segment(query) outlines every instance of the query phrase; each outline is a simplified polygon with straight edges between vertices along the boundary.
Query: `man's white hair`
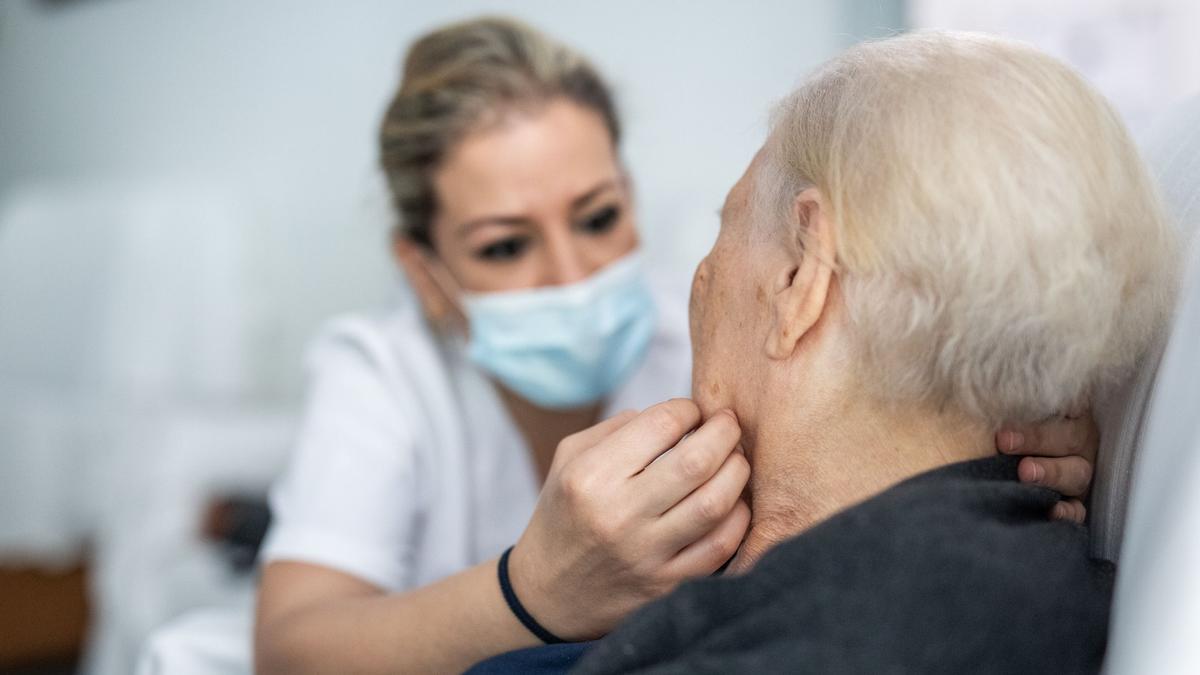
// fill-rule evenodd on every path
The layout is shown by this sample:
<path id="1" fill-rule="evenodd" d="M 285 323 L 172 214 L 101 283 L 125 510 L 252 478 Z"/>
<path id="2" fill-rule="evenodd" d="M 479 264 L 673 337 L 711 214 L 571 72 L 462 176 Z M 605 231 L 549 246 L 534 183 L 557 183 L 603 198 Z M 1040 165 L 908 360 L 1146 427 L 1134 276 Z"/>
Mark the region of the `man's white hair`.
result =
<path id="1" fill-rule="evenodd" d="M 794 198 L 803 187 L 818 187 L 837 229 L 837 270 L 853 335 L 859 340 L 861 377 L 887 399 L 948 405 L 993 423 L 1031 421 L 1059 412 L 1125 374 L 1164 325 L 1174 298 L 1177 273 L 1175 235 L 1130 137 L 1113 109 L 1069 67 L 1023 44 L 977 34 L 915 33 L 854 47 L 824 66 L 778 108 L 756 182 L 759 226 L 770 223 L 803 241 L 805 235 L 792 212 Z"/>

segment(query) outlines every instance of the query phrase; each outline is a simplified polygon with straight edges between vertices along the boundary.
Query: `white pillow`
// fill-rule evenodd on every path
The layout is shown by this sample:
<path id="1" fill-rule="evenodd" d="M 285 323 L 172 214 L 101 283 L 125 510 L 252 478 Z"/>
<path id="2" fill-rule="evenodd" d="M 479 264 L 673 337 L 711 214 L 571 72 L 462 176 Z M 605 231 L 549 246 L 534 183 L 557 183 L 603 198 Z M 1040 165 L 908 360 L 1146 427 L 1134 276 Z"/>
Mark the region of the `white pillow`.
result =
<path id="1" fill-rule="evenodd" d="M 1165 197 L 1191 242 L 1180 305 L 1140 427 L 1120 561 L 1106 673 L 1200 673 L 1200 537 L 1200 248 L 1192 236 L 1200 219 L 1200 96 L 1175 113 L 1147 153 L 1158 172 Z M 1120 545 L 1120 527 L 1108 522 L 1108 545 Z"/>

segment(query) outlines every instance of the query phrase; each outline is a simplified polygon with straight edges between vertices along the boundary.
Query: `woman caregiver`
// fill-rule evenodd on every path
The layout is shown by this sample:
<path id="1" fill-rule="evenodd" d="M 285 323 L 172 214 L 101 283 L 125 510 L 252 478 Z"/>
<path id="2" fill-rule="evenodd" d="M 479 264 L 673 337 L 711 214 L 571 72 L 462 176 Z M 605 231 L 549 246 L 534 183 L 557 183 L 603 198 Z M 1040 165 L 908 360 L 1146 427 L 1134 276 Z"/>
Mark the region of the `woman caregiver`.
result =
<path id="1" fill-rule="evenodd" d="M 402 85 L 386 113 L 380 136 L 382 162 L 400 219 L 393 250 L 420 301 L 333 322 L 311 349 L 309 402 L 290 468 L 272 492 L 274 525 L 264 548 L 264 568 L 256 621 L 256 668 L 259 673 L 458 671 L 501 652 L 549 641 L 598 638 L 634 609 L 690 577 L 712 574 L 735 553 L 751 517 L 741 497 L 750 469 L 737 448 L 740 432 L 732 413 L 701 420 L 697 408 L 684 398 L 646 407 L 690 391 L 690 355 L 683 295 L 654 297 L 643 276 L 630 186 L 617 152 L 620 127 L 609 92 L 595 70 L 574 51 L 516 22 L 487 18 L 446 27 L 417 40 L 406 57 Z M 1082 457 L 1063 457 L 1029 465 L 1047 482 L 1089 483 L 1090 463 Z M 1045 426 L 1047 440 L 1021 452 L 1089 453 L 1052 437 L 1089 427 L 1080 422 Z M 1080 507 L 1063 502 L 1064 516 Z"/>

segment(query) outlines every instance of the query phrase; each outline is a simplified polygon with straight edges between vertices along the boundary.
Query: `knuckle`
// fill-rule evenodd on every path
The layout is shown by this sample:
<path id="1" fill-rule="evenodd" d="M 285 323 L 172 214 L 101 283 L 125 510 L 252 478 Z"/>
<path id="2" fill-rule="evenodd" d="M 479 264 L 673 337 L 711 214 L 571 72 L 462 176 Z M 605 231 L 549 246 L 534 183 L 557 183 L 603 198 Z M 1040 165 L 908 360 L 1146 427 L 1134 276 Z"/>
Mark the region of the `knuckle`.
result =
<path id="1" fill-rule="evenodd" d="M 647 422 L 653 427 L 654 431 L 670 436 L 679 436 L 685 431 L 679 415 L 666 406 L 662 406 L 653 409 L 647 412 Z"/>
<path id="2" fill-rule="evenodd" d="M 694 512 L 698 520 L 708 523 L 720 521 L 726 514 L 726 510 L 724 502 L 718 494 L 707 493 L 696 496 L 696 501 L 694 505 Z"/>
<path id="3" fill-rule="evenodd" d="M 714 415 L 709 419 L 708 424 L 714 425 L 717 431 L 724 435 L 730 435 L 740 437 L 741 430 L 739 425 L 732 415 L 723 413 Z"/>
<path id="4" fill-rule="evenodd" d="M 729 457 L 727 461 L 733 465 L 732 469 L 737 477 L 739 485 L 744 485 L 748 480 L 751 472 L 751 468 L 749 463 L 745 456 L 740 454 L 735 453 Z"/>
<path id="5" fill-rule="evenodd" d="M 669 400 L 656 408 L 657 417 L 656 422 L 663 430 L 681 434 L 691 428 L 699 415 L 699 410 L 695 403 L 688 399 L 677 398 Z"/>
<path id="6" fill-rule="evenodd" d="M 741 538 L 737 532 L 720 537 L 716 542 L 718 559 L 717 563 L 722 564 L 735 555 L 741 543 Z"/>
<path id="7" fill-rule="evenodd" d="M 589 503 L 594 499 L 596 488 L 594 477 L 592 473 L 580 469 L 577 464 L 571 464 L 563 473 L 561 485 L 562 491 L 568 502 L 578 507 Z"/>
<path id="8" fill-rule="evenodd" d="M 678 469 L 682 477 L 686 480 L 693 483 L 701 481 L 708 477 L 710 465 L 708 457 L 702 452 L 697 451 L 695 448 L 686 448 L 691 451 L 681 453 L 678 464 Z"/>
<path id="9" fill-rule="evenodd" d="M 693 400 L 686 398 L 675 398 L 668 401 L 671 405 L 681 417 L 687 420 L 692 420 L 698 418 L 701 414 L 698 406 Z"/>
<path id="10" fill-rule="evenodd" d="M 739 542 L 735 541 L 732 536 L 722 536 L 718 537 L 714 537 L 705 544 L 704 556 L 711 567 L 716 567 L 722 564 L 732 557 L 736 551 Z"/>
<path id="11" fill-rule="evenodd" d="M 1048 485 L 1061 485 L 1063 477 L 1061 463 L 1052 459 L 1047 459 L 1037 463 L 1042 467 L 1044 474 L 1042 482 Z"/>
<path id="12" fill-rule="evenodd" d="M 570 454 L 574 453 L 579 443 L 579 432 L 563 437 L 557 447 L 558 452 L 562 452 Z"/>
<path id="13" fill-rule="evenodd" d="M 1081 460 L 1076 463 L 1075 476 L 1075 486 L 1081 490 L 1085 489 L 1091 484 L 1093 476 L 1093 469 L 1091 464 L 1085 460 Z"/>
<path id="14" fill-rule="evenodd" d="M 1048 482 L 1051 488 L 1069 497 L 1076 496 L 1079 492 L 1081 484 L 1079 474 L 1071 465 L 1056 467 L 1053 480 Z"/>

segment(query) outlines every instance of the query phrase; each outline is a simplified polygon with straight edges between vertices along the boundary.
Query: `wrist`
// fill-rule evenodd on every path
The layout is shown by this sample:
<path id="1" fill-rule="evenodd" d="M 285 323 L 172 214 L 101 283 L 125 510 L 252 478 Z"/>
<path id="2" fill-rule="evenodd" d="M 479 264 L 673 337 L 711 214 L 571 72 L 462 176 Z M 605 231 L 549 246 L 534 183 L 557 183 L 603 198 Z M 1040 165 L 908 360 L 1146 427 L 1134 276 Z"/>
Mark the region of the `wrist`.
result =
<path id="1" fill-rule="evenodd" d="M 532 611 L 520 594 L 518 594 L 512 574 L 512 559 L 515 547 L 511 547 L 498 559 L 498 580 L 502 594 L 509 609 L 514 616 L 524 627 L 530 633 L 544 644 L 560 644 L 568 641 L 547 627 Z M 529 585 L 521 584 L 526 591 L 530 589 Z"/>

